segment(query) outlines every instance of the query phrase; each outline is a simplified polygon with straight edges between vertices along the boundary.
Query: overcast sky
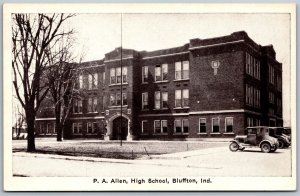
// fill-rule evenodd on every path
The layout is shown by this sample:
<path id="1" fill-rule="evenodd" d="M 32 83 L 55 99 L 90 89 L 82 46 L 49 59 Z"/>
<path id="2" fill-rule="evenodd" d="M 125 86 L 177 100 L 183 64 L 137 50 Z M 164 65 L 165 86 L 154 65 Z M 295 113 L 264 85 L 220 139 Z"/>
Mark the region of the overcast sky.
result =
<path id="1" fill-rule="evenodd" d="M 290 97 L 290 14 L 123 14 L 121 18 L 121 14 L 80 14 L 70 20 L 68 25 L 76 30 L 77 43 L 76 44 L 76 53 L 84 53 L 84 61 L 98 60 L 103 58 L 105 53 L 109 52 L 115 48 L 121 46 L 121 41 L 123 47 L 138 50 L 138 51 L 145 50 L 149 51 L 179 46 L 189 42 L 191 38 L 198 38 L 202 39 L 228 35 L 236 31 L 244 30 L 257 43 L 261 45 L 267 45 L 272 44 L 277 54 L 277 60 L 283 64 L 283 108 L 284 118 L 286 125 L 290 125 L 290 104 L 288 100 Z"/>

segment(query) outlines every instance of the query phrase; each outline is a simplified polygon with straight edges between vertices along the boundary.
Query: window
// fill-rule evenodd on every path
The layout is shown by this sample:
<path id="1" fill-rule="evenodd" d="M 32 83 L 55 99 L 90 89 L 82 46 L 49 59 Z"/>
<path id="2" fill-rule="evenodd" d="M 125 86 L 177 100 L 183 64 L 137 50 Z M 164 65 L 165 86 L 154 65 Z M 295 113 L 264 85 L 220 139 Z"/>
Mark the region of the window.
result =
<path id="1" fill-rule="evenodd" d="M 115 84 L 116 82 L 115 69 L 116 68 L 111 68 L 110 71 L 110 84 Z"/>
<path id="2" fill-rule="evenodd" d="M 160 120 L 155 120 L 154 123 L 154 133 L 160 133 L 161 129 Z"/>
<path id="3" fill-rule="evenodd" d="M 127 83 L 127 67 L 122 67 L 122 75 L 123 83 Z"/>
<path id="4" fill-rule="evenodd" d="M 73 105 L 73 113 L 82 113 L 82 100 L 74 100 Z"/>
<path id="5" fill-rule="evenodd" d="M 163 133 L 167 133 L 168 132 L 167 121 L 168 120 L 162 120 L 161 123 L 161 132 Z"/>
<path id="6" fill-rule="evenodd" d="M 206 118 L 200 118 L 199 121 L 199 132 L 202 133 L 206 133 Z"/>
<path id="7" fill-rule="evenodd" d="M 182 131 L 182 129 L 181 120 L 176 120 L 174 121 L 175 133 L 181 133 Z"/>
<path id="8" fill-rule="evenodd" d="M 162 108 L 168 108 L 168 92 L 162 92 Z"/>
<path id="9" fill-rule="evenodd" d="M 112 106 L 116 105 L 116 103 L 115 94 L 110 94 L 110 105 Z"/>
<path id="10" fill-rule="evenodd" d="M 78 130 L 77 123 L 73 123 L 72 126 L 73 133 L 78 133 Z"/>
<path id="11" fill-rule="evenodd" d="M 53 123 L 53 133 L 56 133 L 56 123 Z"/>
<path id="12" fill-rule="evenodd" d="M 181 103 L 181 90 L 175 90 L 175 107 L 181 107 L 182 106 Z"/>
<path id="13" fill-rule="evenodd" d="M 253 118 L 248 117 L 247 120 L 247 125 L 248 127 L 252 127 L 253 125 Z"/>
<path id="14" fill-rule="evenodd" d="M 273 92 L 269 92 L 269 103 L 275 104 L 273 103 L 275 103 L 275 96 Z"/>
<path id="15" fill-rule="evenodd" d="M 142 109 L 148 109 L 148 92 L 144 92 L 143 94 L 142 92 Z"/>
<path id="16" fill-rule="evenodd" d="M 119 68 L 116 68 L 116 75 L 117 83 L 121 83 L 121 67 L 117 67 Z"/>
<path id="17" fill-rule="evenodd" d="M 88 89 L 92 89 L 93 77 L 93 75 L 89 74 L 88 77 Z"/>
<path id="18" fill-rule="evenodd" d="M 92 133 L 93 131 L 93 126 L 91 122 L 88 122 L 87 125 L 87 133 Z"/>
<path id="19" fill-rule="evenodd" d="M 47 123 L 46 126 L 46 132 L 47 134 L 50 133 L 49 127 L 49 123 Z"/>
<path id="20" fill-rule="evenodd" d="M 277 78 L 277 88 L 280 92 L 282 89 L 282 79 L 280 75 L 278 73 Z"/>
<path id="21" fill-rule="evenodd" d="M 99 74 L 95 73 L 93 75 L 93 89 L 97 88 L 98 84 L 98 75 Z"/>
<path id="22" fill-rule="evenodd" d="M 215 133 L 219 133 L 219 131 L 220 119 L 218 118 L 212 118 L 212 132 Z"/>
<path id="23" fill-rule="evenodd" d="M 82 89 L 83 87 L 83 75 L 79 75 L 79 88 Z"/>
<path id="24" fill-rule="evenodd" d="M 92 133 L 96 133 L 98 131 L 98 127 L 97 122 L 93 122 L 93 124 Z"/>
<path id="25" fill-rule="evenodd" d="M 275 80 L 274 82 L 275 79 L 275 76 L 274 67 L 270 65 L 268 66 L 269 70 L 269 83 L 274 84 Z"/>
<path id="26" fill-rule="evenodd" d="M 116 68 L 111 68 L 110 71 L 110 84 L 120 84 L 122 81 L 122 83 L 126 83 L 127 81 L 127 67 L 122 67 L 122 71 L 120 66 Z"/>
<path id="27" fill-rule="evenodd" d="M 258 79 L 260 79 L 260 61 L 255 58 L 248 53 L 246 53 L 246 72 L 247 74 L 252 76 Z"/>
<path id="28" fill-rule="evenodd" d="M 127 93 L 122 93 L 122 105 L 127 105 Z"/>
<path id="29" fill-rule="evenodd" d="M 160 109 L 160 91 L 156 91 L 155 94 L 155 109 Z"/>
<path id="30" fill-rule="evenodd" d="M 105 72 L 103 72 L 102 75 L 102 81 L 104 85 L 105 83 Z"/>
<path id="31" fill-rule="evenodd" d="M 225 120 L 225 132 L 231 133 L 232 131 L 233 133 L 233 117 L 226 117 Z"/>
<path id="32" fill-rule="evenodd" d="M 74 134 L 82 133 L 82 123 L 73 123 L 72 125 L 72 129 Z"/>
<path id="33" fill-rule="evenodd" d="M 148 81 L 148 66 L 144 66 L 143 68 L 142 66 L 142 81 L 143 83 L 147 83 Z"/>
<path id="34" fill-rule="evenodd" d="M 183 107 L 188 107 L 189 105 L 189 89 L 183 89 L 182 92 L 183 97 L 182 104 Z"/>
<path id="35" fill-rule="evenodd" d="M 155 68 L 155 81 L 161 81 L 162 80 L 161 73 L 161 66 L 159 65 L 158 64 Z"/>
<path id="36" fill-rule="evenodd" d="M 142 133 L 146 133 L 147 131 L 146 132 L 147 128 L 147 120 L 143 120 L 141 124 L 142 130 L 141 128 Z"/>
<path id="37" fill-rule="evenodd" d="M 189 79 L 189 61 L 185 61 L 181 62 L 175 62 L 175 80 L 188 79 Z"/>
<path id="38" fill-rule="evenodd" d="M 166 133 L 168 132 L 167 121 L 168 120 L 155 120 L 154 123 L 154 133 Z"/>
<path id="39" fill-rule="evenodd" d="M 183 131 L 184 133 L 188 133 L 189 131 L 189 120 L 187 119 L 183 119 L 182 121 L 183 127 Z"/>
<path id="40" fill-rule="evenodd" d="M 280 98 L 278 98 L 277 101 L 277 111 L 278 113 L 282 112 L 282 102 Z"/>
<path id="41" fill-rule="evenodd" d="M 157 65 L 155 68 L 155 81 L 164 81 L 168 80 L 168 64 L 163 64 L 161 65 Z"/>
<path id="42" fill-rule="evenodd" d="M 175 90 L 175 107 L 188 107 L 189 105 L 189 89 L 185 89 L 181 90 Z"/>
<path id="43" fill-rule="evenodd" d="M 116 95 L 116 105 L 121 105 L 121 95 L 122 94 L 118 93 Z"/>
<path id="44" fill-rule="evenodd" d="M 97 112 L 97 98 L 95 97 L 93 98 L 88 98 L 88 112 Z"/>

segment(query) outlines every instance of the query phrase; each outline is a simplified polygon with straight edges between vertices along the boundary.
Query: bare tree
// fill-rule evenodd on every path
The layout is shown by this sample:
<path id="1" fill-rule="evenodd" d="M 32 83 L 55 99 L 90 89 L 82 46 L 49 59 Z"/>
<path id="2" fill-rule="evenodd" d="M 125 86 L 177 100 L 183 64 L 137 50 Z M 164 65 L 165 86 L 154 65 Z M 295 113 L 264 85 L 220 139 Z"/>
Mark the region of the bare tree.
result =
<path id="1" fill-rule="evenodd" d="M 66 15 L 62 14 L 12 14 L 12 63 L 14 79 L 13 83 L 16 93 L 16 95 L 25 112 L 28 135 L 27 139 L 28 141 L 27 152 L 35 151 L 35 136 L 34 123 L 37 112 L 42 101 L 49 91 L 49 84 L 45 77 L 45 70 L 53 63 L 50 58 L 51 51 L 56 49 L 60 41 L 66 36 L 73 33 L 72 30 L 64 31 L 63 25 L 67 19 L 68 19 L 75 15 L 70 14 Z"/>
<path id="2" fill-rule="evenodd" d="M 15 113 L 16 117 L 15 115 L 16 120 L 15 127 L 14 125 L 16 135 L 15 138 L 17 139 L 21 138 L 20 137 L 21 132 L 24 127 L 24 123 L 26 118 L 25 117 L 24 113 L 22 109 L 20 111 L 20 109 L 17 105 L 16 110 L 18 111 L 14 111 L 17 113 Z"/>

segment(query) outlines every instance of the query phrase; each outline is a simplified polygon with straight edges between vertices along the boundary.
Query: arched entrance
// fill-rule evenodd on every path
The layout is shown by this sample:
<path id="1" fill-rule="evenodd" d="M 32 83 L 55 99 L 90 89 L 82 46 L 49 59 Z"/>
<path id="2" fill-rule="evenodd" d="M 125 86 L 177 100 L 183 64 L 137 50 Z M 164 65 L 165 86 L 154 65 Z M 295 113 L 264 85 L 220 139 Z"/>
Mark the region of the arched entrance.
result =
<path id="1" fill-rule="evenodd" d="M 128 135 L 128 120 L 122 116 L 120 116 L 116 118 L 112 121 L 112 133 L 111 140 L 126 140 Z"/>

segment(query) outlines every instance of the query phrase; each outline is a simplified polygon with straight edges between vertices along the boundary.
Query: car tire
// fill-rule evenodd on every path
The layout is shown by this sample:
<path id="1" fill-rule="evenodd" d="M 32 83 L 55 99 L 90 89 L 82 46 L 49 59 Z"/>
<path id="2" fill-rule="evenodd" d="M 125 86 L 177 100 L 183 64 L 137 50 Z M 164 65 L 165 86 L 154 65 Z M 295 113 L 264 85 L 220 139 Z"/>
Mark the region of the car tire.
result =
<path id="1" fill-rule="evenodd" d="M 261 144 L 261 151 L 265 153 L 269 153 L 271 150 L 271 145 L 269 143 L 265 142 Z"/>
<path id="2" fill-rule="evenodd" d="M 275 152 L 277 150 L 277 146 L 275 146 L 274 149 L 271 150 L 271 152 Z"/>
<path id="3" fill-rule="evenodd" d="M 285 145 L 284 141 L 280 140 L 278 140 L 278 144 L 279 142 L 278 147 L 278 148 L 282 149 L 283 147 L 284 149 Z"/>
<path id="4" fill-rule="evenodd" d="M 230 151 L 235 152 L 239 149 L 239 145 L 235 142 L 231 142 L 231 144 L 229 146 Z"/>

